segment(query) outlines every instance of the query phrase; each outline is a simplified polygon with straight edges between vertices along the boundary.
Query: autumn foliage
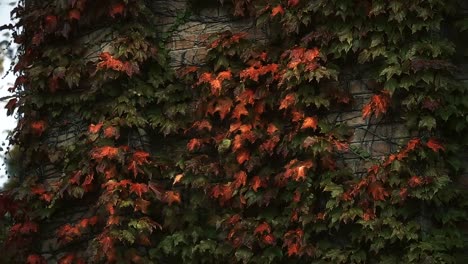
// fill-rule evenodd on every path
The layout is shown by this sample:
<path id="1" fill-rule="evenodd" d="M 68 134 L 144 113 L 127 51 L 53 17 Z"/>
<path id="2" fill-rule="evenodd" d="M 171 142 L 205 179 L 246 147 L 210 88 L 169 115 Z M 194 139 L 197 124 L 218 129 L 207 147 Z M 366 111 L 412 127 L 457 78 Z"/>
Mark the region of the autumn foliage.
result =
<path id="1" fill-rule="evenodd" d="M 258 27 L 267 26 L 270 30 L 267 41 L 259 41 L 249 32 L 218 32 L 205 43 L 208 54 L 203 65 L 172 69 L 163 36 L 155 31 L 154 13 L 147 0 L 76 1 L 40 3 L 33 9 L 20 5 L 12 12 L 19 20 L 13 35 L 21 50 L 14 70 L 19 76 L 11 90 L 17 96 L 5 105 L 9 114 L 18 113 L 19 122 L 10 142 L 22 149 L 21 176 L 18 185 L 0 194 L 0 214 L 9 220 L 8 234 L 4 240 L 5 259 L 13 263 L 46 263 L 52 259 L 59 263 L 454 263 L 465 247 L 460 225 L 468 218 L 466 192 L 456 183 L 462 169 L 459 155 L 465 143 L 460 138 L 468 132 L 465 118 L 467 93 L 443 60 L 450 60 L 452 53 L 447 40 L 436 34 L 442 20 L 453 15 L 446 1 L 359 1 L 245 0 L 219 1 L 236 16 L 255 20 Z M 338 122 L 330 117 L 357 106 L 363 107 L 356 115 L 367 125 L 407 122 L 408 135 L 393 143 L 391 152 L 376 158 L 351 144 L 356 130 L 345 122 Z M 373 80 L 372 94 L 364 99 L 352 96 L 346 86 L 350 73 L 366 65 L 365 78 Z M 75 137 L 56 143 L 52 140 L 58 131 L 71 131 Z M 80 45 L 84 32 L 110 32 Z M 350 158 L 359 160 L 362 168 L 352 168 L 347 162 Z M 176 23 L 190 22 L 190 17 L 180 15 Z M 52 244 L 53 251 L 44 252 L 45 242 Z M 46 167 L 55 169 L 55 175 L 44 172 Z"/>

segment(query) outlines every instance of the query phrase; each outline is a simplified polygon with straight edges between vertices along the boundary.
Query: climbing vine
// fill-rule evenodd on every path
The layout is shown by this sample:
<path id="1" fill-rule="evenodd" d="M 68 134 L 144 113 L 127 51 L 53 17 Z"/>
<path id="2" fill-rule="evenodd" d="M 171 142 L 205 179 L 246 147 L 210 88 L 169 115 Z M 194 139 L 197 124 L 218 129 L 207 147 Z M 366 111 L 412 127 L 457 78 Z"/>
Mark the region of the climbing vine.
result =
<path id="1" fill-rule="evenodd" d="M 458 182 L 463 172 L 463 151 L 467 147 L 467 85 L 456 79 L 457 67 L 453 62 L 457 47 L 441 28 L 457 16 L 457 3 L 439 0 L 399 1 L 363 1 L 241 0 L 212 2 L 231 9 L 233 15 L 255 20 L 257 27 L 269 28 L 268 41 L 257 41 L 247 32 L 218 32 L 207 43 L 208 54 L 203 65 L 172 69 L 166 49 L 167 36 L 157 33 L 150 1 L 137 0 L 73 1 L 32 1 L 22 1 L 12 13 L 19 22 L 11 28 L 20 47 L 20 55 L 14 71 L 19 75 L 11 91 L 16 97 L 7 103 L 8 113 L 17 115 L 19 123 L 10 141 L 20 152 L 19 184 L 0 194 L 0 210 L 12 223 L 4 243 L 8 261 L 15 263 L 45 263 L 54 259 L 61 263 L 269 263 L 456 263 L 466 249 L 462 225 L 467 219 L 467 192 Z M 344 122 L 336 122 L 329 116 L 358 104 L 349 91 L 336 84 L 344 80 L 350 69 L 367 69 L 360 78 L 374 80 L 373 95 L 362 106 L 362 118 L 371 125 L 383 120 L 404 123 L 411 136 L 399 143 L 398 150 L 382 158 L 372 158 L 350 144 L 354 131 Z M 366 173 L 358 175 L 343 162 L 343 157 L 352 152 L 365 161 Z M 190 15 L 188 11 L 176 20 L 182 24 Z M 455 22 L 460 31 L 466 29 L 466 21 Z M 55 137 L 63 131 L 72 134 L 71 138 Z"/>

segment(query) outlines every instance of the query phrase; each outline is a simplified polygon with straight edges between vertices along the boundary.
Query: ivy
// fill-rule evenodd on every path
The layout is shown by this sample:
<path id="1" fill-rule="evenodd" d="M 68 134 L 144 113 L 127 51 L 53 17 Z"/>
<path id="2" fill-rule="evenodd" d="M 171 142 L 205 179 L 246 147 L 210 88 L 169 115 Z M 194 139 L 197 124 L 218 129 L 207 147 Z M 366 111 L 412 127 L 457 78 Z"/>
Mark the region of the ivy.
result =
<path id="1" fill-rule="evenodd" d="M 13 27 L 15 40 L 20 46 L 20 55 L 14 70 L 19 75 L 12 91 L 15 97 L 7 105 L 9 114 L 16 114 L 19 122 L 10 141 L 20 153 L 20 182 L 0 194 L 0 214 L 8 220 L 8 233 L 0 237 L 6 249 L 6 260 L 15 263 L 45 263 L 51 255 L 61 263 L 217 263 L 223 261 L 238 263 L 458 263 L 466 250 L 466 240 L 460 225 L 467 220 L 466 189 L 457 182 L 463 173 L 462 153 L 466 145 L 467 86 L 457 79 L 456 44 L 441 33 L 444 21 L 458 17 L 456 1 L 338 1 L 253 1 L 247 0 L 219 1 L 235 15 L 255 19 L 258 26 L 267 25 L 271 32 L 267 43 L 255 41 L 247 32 L 220 32 L 209 39 L 207 59 L 203 65 L 172 69 L 165 45 L 170 36 L 156 33 L 150 2 L 138 0 L 21 2 L 12 13 L 19 22 Z M 350 71 L 359 78 L 376 81 L 371 98 L 362 104 L 361 118 L 371 125 L 384 119 L 405 122 L 411 136 L 400 143 L 397 150 L 381 158 L 351 144 L 353 128 L 329 118 L 331 114 L 349 109 L 357 102 L 345 88 L 328 85 L 334 82 L 345 82 Z M 365 162 L 365 172 L 359 176 L 343 163 L 343 156 L 352 154 Z M 50 234 L 57 239 L 56 250 L 44 252 L 43 245 Z M 177 17 L 173 30 L 187 20 L 191 12 L 185 12 Z M 84 210 L 83 215 L 50 225 L 50 221 L 58 220 Z M 457 30 L 464 31 L 464 19 L 457 19 Z M 73 136 L 63 139 L 55 135 L 64 131 Z"/>

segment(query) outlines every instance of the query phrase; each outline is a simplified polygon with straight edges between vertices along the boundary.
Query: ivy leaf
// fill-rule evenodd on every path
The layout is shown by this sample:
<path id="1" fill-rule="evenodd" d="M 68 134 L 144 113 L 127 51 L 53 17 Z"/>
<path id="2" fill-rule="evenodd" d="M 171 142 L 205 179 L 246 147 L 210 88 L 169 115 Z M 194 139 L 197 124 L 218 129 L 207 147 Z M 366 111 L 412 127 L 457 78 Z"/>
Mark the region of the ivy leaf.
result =
<path id="1" fill-rule="evenodd" d="M 148 186 L 146 184 L 140 183 L 132 183 L 130 186 L 130 191 L 136 194 L 141 198 L 142 194 L 148 192 Z"/>
<path id="2" fill-rule="evenodd" d="M 76 20 L 76 21 L 80 20 L 81 16 L 81 14 L 79 10 L 77 9 L 71 9 L 68 14 L 69 19 L 72 20 Z"/>
<path id="3" fill-rule="evenodd" d="M 5 106 L 5 109 L 7 109 L 7 116 L 8 116 L 12 115 L 17 105 L 17 101 L 19 101 L 15 98 L 12 99 L 11 98 Z"/>
<path id="4" fill-rule="evenodd" d="M 387 196 L 388 198 L 389 194 L 384 188 L 380 182 L 372 182 L 368 187 L 368 192 L 371 194 L 372 198 L 376 201 L 380 201 L 378 200 L 384 201 Z"/>
<path id="5" fill-rule="evenodd" d="M 98 133 L 103 125 L 103 123 L 101 122 L 97 124 L 91 124 L 88 129 L 89 132 L 93 134 L 94 134 Z"/>
<path id="6" fill-rule="evenodd" d="M 164 195 L 163 201 L 171 205 L 174 203 L 180 204 L 181 202 L 181 196 L 179 192 L 171 191 L 167 191 Z"/>
<path id="7" fill-rule="evenodd" d="M 33 254 L 28 256 L 26 262 L 28 264 L 46 264 L 46 262 L 45 258 L 39 255 Z"/>
<path id="8" fill-rule="evenodd" d="M 317 117 L 306 117 L 304 120 L 303 125 L 302 123 L 301 129 L 305 129 L 310 128 L 315 129 L 313 130 L 317 129 L 317 126 L 318 122 Z"/>
<path id="9" fill-rule="evenodd" d="M 250 158 L 250 153 L 247 149 L 243 149 L 239 151 L 238 151 L 236 155 L 237 155 L 237 162 L 240 164 L 244 163 L 244 162 L 249 160 Z"/>
<path id="10" fill-rule="evenodd" d="M 123 15 L 125 9 L 125 5 L 122 3 L 117 3 L 113 5 L 112 6 L 109 11 L 109 15 L 113 18 L 114 18 L 118 15 Z"/>
<path id="11" fill-rule="evenodd" d="M 255 228 L 254 233 L 254 234 L 258 234 L 263 235 L 261 234 L 267 233 L 267 234 L 271 233 L 271 228 L 269 224 L 265 222 L 264 222 L 260 224 Z"/>
<path id="12" fill-rule="evenodd" d="M 299 4 L 300 0 L 288 0 L 288 5 L 293 7 Z"/>
<path id="13" fill-rule="evenodd" d="M 274 17 L 279 14 L 283 15 L 285 12 L 282 6 L 280 5 L 275 6 L 277 7 L 272 8 L 271 15 L 271 17 Z"/>
<path id="14" fill-rule="evenodd" d="M 439 150 L 445 151 L 445 147 L 436 139 L 434 138 L 430 138 L 426 144 L 426 146 L 433 150 L 435 152 L 439 152 Z"/>

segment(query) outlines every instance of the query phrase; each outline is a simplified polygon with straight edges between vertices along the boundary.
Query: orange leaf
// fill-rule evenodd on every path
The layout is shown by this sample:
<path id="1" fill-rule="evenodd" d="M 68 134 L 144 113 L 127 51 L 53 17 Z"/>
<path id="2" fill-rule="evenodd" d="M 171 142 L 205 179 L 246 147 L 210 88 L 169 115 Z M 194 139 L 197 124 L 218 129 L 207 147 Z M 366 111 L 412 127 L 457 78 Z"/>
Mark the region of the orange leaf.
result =
<path id="1" fill-rule="evenodd" d="M 301 129 L 304 129 L 311 128 L 315 130 L 317 127 L 318 122 L 317 117 L 306 117 L 302 125 Z"/>
<path id="2" fill-rule="evenodd" d="M 91 124 L 89 127 L 88 131 L 93 134 L 94 134 L 98 133 L 101 128 L 103 125 L 102 121 L 101 123 L 95 124 L 97 125 Z"/>
<path id="3" fill-rule="evenodd" d="M 93 150 L 91 153 L 92 158 L 97 160 L 101 160 L 106 157 L 109 158 L 115 158 L 118 154 L 119 149 L 115 147 L 107 146 L 103 146 L 105 147 L 100 147 Z"/>
<path id="4" fill-rule="evenodd" d="M 241 93 L 237 98 L 237 102 L 238 101 L 244 104 L 254 104 L 255 100 L 255 94 L 252 90 L 248 89 L 247 89 Z"/>
<path id="5" fill-rule="evenodd" d="M 170 205 L 175 202 L 176 203 L 180 204 L 181 202 L 181 197 L 180 193 L 173 191 L 167 191 L 164 196 L 163 200 Z"/>
<path id="6" fill-rule="evenodd" d="M 246 117 L 249 113 L 243 104 L 238 104 L 234 109 L 232 115 L 232 117 L 239 120 L 240 119 L 242 115 L 246 115 Z"/>
<path id="7" fill-rule="evenodd" d="M 107 138 L 112 138 L 113 136 L 116 140 L 117 139 L 119 138 L 119 134 L 117 129 L 115 127 L 111 126 L 110 126 L 106 128 L 105 128 L 104 132 L 104 136 Z"/>
<path id="8" fill-rule="evenodd" d="M 384 188 L 380 182 L 374 182 L 370 184 L 369 183 L 368 190 L 374 200 L 377 201 L 379 200 L 384 201 L 387 196 L 388 198 L 389 194 Z"/>
<path id="9" fill-rule="evenodd" d="M 142 151 L 136 151 L 133 155 L 133 160 L 139 165 L 141 165 L 145 163 L 149 163 L 148 159 L 150 154 L 148 152 Z"/>
<path id="10" fill-rule="evenodd" d="M 216 106 L 213 113 L 219 112 L 219 114 L 222 121 L 228 113 L 229 113 L 232 106 L 232 101 L 228 98 L 224 99 L 218 99 L 217 102 Z"/>
<path id="11" fill-rule="evenodd" d="M 216 78 L 217 79 L 220 81 L 228 80 L 232 79 L 232 74 L 230 70 L 226 70 L 228 71 L 223 71 L 218 74 Z"/>
<path id="12" fill-rule="evenodd" d="M 277 6 L 272 9 L 271 16 L 272 17 L 276 16 L 278 14 L 284 14 L 285 12 L 282 6 L 280 5 Z"/>
<path id="13" fill-rule="evenodd" d="M 151 202 L 141 198 L 139 198 L 134 201 L 135 206 L 135 211 L 140 211 L 145 214 L 149 213 L 148 212 L 148 208 L 151 203 Z"/>
<path id="14" fill-rule="evenodd" d="M 365 105 L 362 110 L 362 117 L 365 119 L 369 117 L 371 115 L 372 111 L 372 107 L 371 103 L 369 103 Z"/>
<path id="15" fill-rule="evenodd" d="M 197 149 L 201 146 L 201 142 L 202 143 L 200 139 L 194 138 L 190 140 L 187 144 L 187 149 L 190 151 L 194 151 L 192 150 Z"/>
<path id="16" fill-rule="evenodd" d="M 428 147 L 434 151 L 434 152 L 438 152 L 440 150 L 445 151 L 445 148 L 438 140 L 434 138 L 430 138 L 426 144 L 427 146 Z"/>
<path id="17" fill-rule="evenodd" d="M 237 162 L 240 164 L 244 163 L 244 162 L 249 160 L 250 158 L 250 152 L 246 149 L 242 149 L 244 150 L 240 150 L 237 154 Z"/>
<path id="18" fill-rule="evenodd" d="M 210 81 L 211 91 L 212 95 L 216 95 L 215 96 L 219 95 L 222 87 L 221 81 L 217 79 L 215 79 Z"/>
<path id="19" fill-rule="evenodd" d="M 234 187 L 236 188 L 240 188 L 241 186 L 245 186 L 246 184 L 247 179 L 247 175 L 244 171 L 240 171 L 234 175 L 234 179 L 235 179 L 234 183 Z"/>
<path id="20" fill-rule="evenodd" d="M 198 129 L 199 130 L 208 129 L 206 130 L 211 131 L 212 127 L 212 126 L 208 120 L 200 120 L 202 121 L 197 121 L 191 126 Z"/>
<path id="21" fill-rule="evenodd" d="M 254 176 L 252 179 L 250 184 L 252 189 L 255 191 L 253 192 L 257 192 L 258 188 L 262 187 L 263 185 L 261 178 L 258 176 Z"/>
<path id="22" fill-rule="evenodd" d="M 277 131 L 278 131 L 278 128 L 272 123 L 271 123 L 268 125 L 267 132 L 270 136 L 271 135 Z"/>
<path id="23" fill-rule="evenodd" d="M 286 109 L 291 105 L 295 103 L 295 95 L 292 93 L 289 94 L 288 93 L 282 101 L 281 101 L 280 105 L 279 110 L 284 109 Z"/>

